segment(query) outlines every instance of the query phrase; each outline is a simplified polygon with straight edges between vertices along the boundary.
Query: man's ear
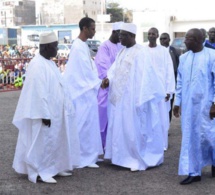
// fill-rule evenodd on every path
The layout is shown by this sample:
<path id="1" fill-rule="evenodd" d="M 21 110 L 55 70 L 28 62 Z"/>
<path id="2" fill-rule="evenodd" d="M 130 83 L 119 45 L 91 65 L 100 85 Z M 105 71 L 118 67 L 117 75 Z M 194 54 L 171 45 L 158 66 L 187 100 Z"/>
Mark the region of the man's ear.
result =
<path id="1" fill-rule="evenodd" d="M 88 29 L 85 25 L 83 28 L 83 30 L 87 30 Z"/>

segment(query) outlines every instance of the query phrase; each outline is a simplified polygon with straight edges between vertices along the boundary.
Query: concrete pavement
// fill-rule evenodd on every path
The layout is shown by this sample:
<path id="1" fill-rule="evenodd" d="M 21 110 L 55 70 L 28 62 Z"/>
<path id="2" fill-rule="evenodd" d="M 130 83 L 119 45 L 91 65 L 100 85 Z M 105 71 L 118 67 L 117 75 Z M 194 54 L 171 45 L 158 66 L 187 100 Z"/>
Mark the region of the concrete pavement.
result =
<path id="1" fill-rule="evenodd" d="M 170 130 L 169 143 L 169 149 L 165 153 L 165 159 L 164 164 L 158 167 L 150 169 L 146 171 L 136 172 L 132 172 L 127 169 L 111 165 L 109 161 L 100 162 L 100 169 L 93 169 L 87 168 L 74 170 L 72 177 L 56 177 L 58 184 L 47 184 L 40 182 L 34 184 L 28 181 L 27 176 L 17 174 L 12 168 L 12 164 L 16 143 L 18 131 L 11 123 L 18 99 L 20 91 L 12 91 L 10 92 L 1 92 L 0 95 L 0 195 L 26 195 L 30 194 L 37 195 L 49 194 L 58 195 L 66 194 L 75 195 L 182 195 L 201 195 L 199 194 L 211 195 L 215 194 L 215 178 L 211 177 L 210 167 L 204 168 L 202 174 L 202 181 L 194 183 L 190 185 L 184 186 L 179 185 L 179 182 L 184 178 L 177 175 L 178 167 L 178 163 L 180 148 L 181 136 L 179 120 L 173 117 L 173 119 Z"/>

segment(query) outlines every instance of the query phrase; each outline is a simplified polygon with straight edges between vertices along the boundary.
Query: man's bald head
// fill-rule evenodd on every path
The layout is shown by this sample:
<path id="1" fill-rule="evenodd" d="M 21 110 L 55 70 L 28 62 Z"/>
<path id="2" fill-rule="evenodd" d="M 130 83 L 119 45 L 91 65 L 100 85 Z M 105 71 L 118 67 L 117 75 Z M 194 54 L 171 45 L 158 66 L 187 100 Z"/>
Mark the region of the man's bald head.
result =
<path id="1" fill-rule="evenodd" d="M 192 50 L 193 52 L 197 52 L 201 51 L 203 47 L 202 42 L 203 44 L 203 35 L 201 31 L 202 30 L 200 30 L 196 28 L 192 28 L 194 29 L 190 29 L 186 34 L 185 39 L 185 43 L 188 50 Z"/>

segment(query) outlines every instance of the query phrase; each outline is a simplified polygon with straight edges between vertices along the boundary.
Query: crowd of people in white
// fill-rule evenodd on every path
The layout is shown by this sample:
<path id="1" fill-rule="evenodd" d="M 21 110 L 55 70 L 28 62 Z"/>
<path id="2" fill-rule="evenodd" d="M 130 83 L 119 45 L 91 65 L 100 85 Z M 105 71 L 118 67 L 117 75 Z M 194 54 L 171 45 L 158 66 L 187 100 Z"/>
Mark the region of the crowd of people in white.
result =
<path id="1" fill-rule="evenodd" d="M 110 160 L 112 164 L 126 168 L 132 171 L 142 171 L 152 167 L 158 166 L 164 162 L 164 151 L 168 149 L 168 133 L 171 116 L 170 111 L 172 106 L 170 102 L 175 92 L 176 81 L 175 76 L 178 68 L 174 64 L 170 48 L 164 44 L 165 40 L 170 41 L 168 34 L 163 33 L 160 39 L 163 46 L 156 43 L 159 33 L 157 28 L 150 28 L 148 32 L 149 45 L 145 46 L 138 44 L 135 39 L 137 28 L 135 24 L 122 22 L 114 23 L 110 38 L 101 45 L 94 59 L 91 58 L 90 51 L 85 41 L 94 36 L 96 27 L 93 19 L 85 17 L 79 21 L 80 34 L 74 41 L 71 48 L 68 61 L 64 61 L 57 66 L 54 58 L 57 54 L 58 40 L 54 32 L 47 32 L 40 35 L 39 53 L 30 61 L 24 83 L 12 123 L 18 128 L 19 132 L 13 165 L 16 172 L 23 174 L 27 174 L 30 181 L 35 183 L 39 180 L 48 183 L 58 183 L 53 176 L 71 176 L 73 168 L 99 168 L 97 162 L 105 159 Z M 214 161 L 211 157 L 214 151 L 213 142 L 206 142 L 204 138 L 210 139 L 205 133 L 198 133 L 206 128 L 208 133 L 214 131 L 212 120 L 215 116 L 214 96 L 212 92 L 214 81 L 212 75 L 215 71 L 215 56 L 212 50 L 203 47 L 203 33 L 198 29 L 191 29 L 187 34 L 185 40 L 188 50 L 180 59 L 178 81 L 176 89 L 176 104 L 174 108 L 174 116 L 179 117 L 181 108 L 183 114 L 182 120 L 185 133 L 182 145 L 179 174 L 189 176 L 181 184 L 188 184 L 202 179 L 200 171 L 203 166 L 210 165 L 215 166 Z M 198 110 L 205 107 L 206 115 L 198 120 L 198 126 L 189 109 L 193 108 Z M 198 155 L 198 164 L 194 158 L 194 152 L 197 154 L 201 147 L 195 148 L 193 143 L 200 139 L 197 145 L 201 143 L 207 144 L 207 151 L 202 151 L 202 155 Z M 187 85 L 192 89 L 196 89 L 196 83 L 203 86 L 206 97 L 193 91 L 188 92 Z M 196 57 L 195 63 L 205 62 L 208 66 L 192 66 Z M 194 141 L 185 139 L 195 130 Z M 199 78 L 206 78 L 207 85 L 204 85 L 205 79 L 200 83 L 195 75 L 199 75 Z M 192 121 L 187 126 L 186 116 Z M 212 173 L 215 177 L 215 167 Z M 187 102 L 187 107 L 183 102 Z"/>

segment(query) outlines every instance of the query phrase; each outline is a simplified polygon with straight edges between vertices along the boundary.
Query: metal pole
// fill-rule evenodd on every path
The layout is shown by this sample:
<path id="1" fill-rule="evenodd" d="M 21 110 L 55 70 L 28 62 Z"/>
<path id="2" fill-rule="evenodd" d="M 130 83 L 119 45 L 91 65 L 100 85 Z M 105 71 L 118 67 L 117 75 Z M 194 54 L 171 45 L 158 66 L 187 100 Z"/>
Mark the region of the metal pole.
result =
<path id="1" fill-rule="evenodd" d="M 102 39 L 102 43 L 104 40 L 103 33 L 104 33 L 103 20 L 103 0 L 101 0 L 101 12 L 102 18 L 101 25 Z"/>
<path id="2" fill-rule="evenodd" d="M 5 20 L 5 28 L 7 26 L 6 17 L 6 11 L 4 12 Z"/>

